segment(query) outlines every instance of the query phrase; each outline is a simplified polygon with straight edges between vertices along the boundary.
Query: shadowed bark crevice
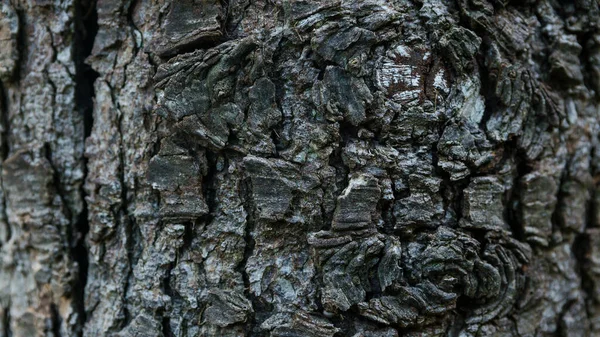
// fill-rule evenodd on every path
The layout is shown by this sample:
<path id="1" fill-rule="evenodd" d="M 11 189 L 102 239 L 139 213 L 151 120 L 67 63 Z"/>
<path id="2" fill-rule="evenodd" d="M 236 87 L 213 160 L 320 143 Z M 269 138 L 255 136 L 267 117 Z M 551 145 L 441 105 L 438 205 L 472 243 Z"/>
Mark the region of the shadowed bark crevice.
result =
<path id="1" fill-rule="evenodd" d="M 0 156 L 2 163 L 6 159 L 10 150 L 9 143 L 9 132 L 10 126 L 8 114 L 9 115 L 7 98 L 4 85 L 0 80 L 0 125 L 1 129 L 0 136 Z M 8 242 L 12 235 L 11 227 L 8 221 L 6 198 L 4 190 L 2 177 L 0 173 L 0 187 L 2 187 L 1 207 L 2 211 L 0 215 L 4 224 L 4 237 L 0 239 L 0 248 L 4 242 Z M 9 310 L 7 307 L 6 314 L 8 315 Z"/>
<path id="2" fill-rule="evenodd" d="M 255 241 L 253 235 L 255 227 L 255 205 L 252 200 L 251 194 L 252 188 L 251 178 L 247 177 L 242 180 L 239 193 L 243 204 L 243 207 L 247 215 L 245 220 L 244 234 L 243 238 L 245 246 L 242 259 L 236 267 L 236 269 L 242 276 L 244 287 L 244 295 L 251 301 L 254 311 L 247 323 L 247 331 L 251 334 L 256 329 L 256 315 L 261 312 L 264 308 L 255 296 L 250 292 L 251 284 L 247 270 L 247 266 L 249 259 L 253 256 L 255 245 Z"/>
<path id="3" fill-rule="evenodd" d="M 51 317 L 51 329 L 53 336 L 58 337 L 62 337 L 60 330 L 61 323 L 61 319 L 57 309 L 56 304 L 54 304 L 54 303 L 50 305 Z"/>
<path id="4" fill-rule="evenodd" d="M 86 59 L 91 53 L 98 29 L 96 4 L 96 0 L 77 0 L 75 4 L 75 27 L 74 52 L 75 74 L 75 96 L 77 109 L 83 118 L 83 132 L 84 142 L 91 134 L 94 121 L 93 119 L 94 99 L 95 94 L 94 83 L 99 74 L 86 63 Z M 80 336 L 83 336 L 83 328 L 87 319 L 84 301 L 85 297 L 85 289 L 88 277 L 88 249 L 85 242 L 89 229 L 87 195 L 82 183 L 80 191 L 83 203 L 82 210 L 73 226 L 73 230 L 71 242 L 71 255 L 77 263 L 78 273 L 75 295 L 75 300 L 81 326 Z M 84 172 L 83 181 L 87 178 L 88 161 L 85 155 L 82 159 Z"/>
<path id="5" fill-rule="evenodd" d="M 10 320 L 10 311 L 8 305 L 7 307 L 3 308 L 3 314 L 2 318 L 3 326 L 3 330 L 4 336 L 8 337 L 12 337 L 12 333 L 10 325 L 11 318 Z"/>

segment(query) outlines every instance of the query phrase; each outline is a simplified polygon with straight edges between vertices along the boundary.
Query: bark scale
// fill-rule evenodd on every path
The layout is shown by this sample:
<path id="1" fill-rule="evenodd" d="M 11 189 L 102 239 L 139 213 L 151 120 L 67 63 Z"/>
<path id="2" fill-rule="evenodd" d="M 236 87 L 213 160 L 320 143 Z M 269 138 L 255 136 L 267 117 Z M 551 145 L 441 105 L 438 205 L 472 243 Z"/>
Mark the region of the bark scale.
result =
<path id="1" fill-rule="evenodd" d="M 598 137 L 600 110 L 600 3 L 592 0 L 459 0 L 255 1 L 175 0 L 3 0 L 0 9 L 0 158 L 0 336 L 592 336 L 600 334 L 600 182 Z"/>

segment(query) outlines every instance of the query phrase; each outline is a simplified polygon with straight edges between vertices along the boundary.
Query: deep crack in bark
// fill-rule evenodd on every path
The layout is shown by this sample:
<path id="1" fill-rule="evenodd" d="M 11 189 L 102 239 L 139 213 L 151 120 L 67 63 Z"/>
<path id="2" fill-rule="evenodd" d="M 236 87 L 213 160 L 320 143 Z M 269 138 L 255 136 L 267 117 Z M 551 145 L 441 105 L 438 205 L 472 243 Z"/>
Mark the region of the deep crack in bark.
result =
<path id="1" fill-rule="evenodd" d="M 75 26 L 76 26 L 74 43 L 75 81 L 76 85 L 75 90 L 76 105 L 82 117 L 84 126 L 83 131 L 84 142 L 91 134 L 93 125 L 94 85 L 95 80 L 99 75 L 86 63 L 86 59 L 91 53 L 98 28 L 96 4 L 96 0 L 78 0 L 75 5 Z M 87 316 L 85 308 L 85 291 L 88 275 L 88 249 L 84 240 L 89 230 L 88 209 L 86 198 L 86 192 L 82 184 L 80 192 L 83 203 L 83 207 L 77 221 L 73 226 L 73 239 L 71 243 L 71 254 L 78 267 L 78 277 L 76 289 L 75 300 L 80 322 L 80 336 L 83 336 L 83 326 L 85 325 Z M 84 174 L 82 181 L 86 181 L 87 173 L 87 157 L 82 158 Z"/>

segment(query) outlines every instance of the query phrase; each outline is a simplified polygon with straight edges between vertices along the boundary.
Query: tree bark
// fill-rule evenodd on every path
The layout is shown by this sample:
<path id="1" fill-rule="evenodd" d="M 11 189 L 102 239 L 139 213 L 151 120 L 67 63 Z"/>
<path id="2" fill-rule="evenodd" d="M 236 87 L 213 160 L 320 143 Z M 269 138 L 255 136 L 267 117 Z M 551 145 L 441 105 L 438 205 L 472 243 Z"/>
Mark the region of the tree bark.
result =
<path id="1" fill-rule="evenodd" d="M 0 7 L 0 337 L 58 336 L 326 336 L 382 337 L 405 336 L 600 336 L 600 151 L 600 2 L 593 0 L 292 0 L 288 1 L 242 0 L 2 0 Z"/>

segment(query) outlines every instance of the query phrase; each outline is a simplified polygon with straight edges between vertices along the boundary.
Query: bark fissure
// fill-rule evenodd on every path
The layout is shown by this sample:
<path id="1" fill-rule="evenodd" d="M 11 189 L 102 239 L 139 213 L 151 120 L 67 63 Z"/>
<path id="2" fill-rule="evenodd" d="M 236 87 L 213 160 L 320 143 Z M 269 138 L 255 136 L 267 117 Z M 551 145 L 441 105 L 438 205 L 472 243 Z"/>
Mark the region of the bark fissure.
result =
<path id="1" fill-rule="evenodd" d="M 0 80 L 0 124 L 1 128 L 0 137 L 0 158 L 4 161 L 7 157 L 10 150 L 9 143 L 9 139 L 10 123 L 7 97 L 5 88 L 4 83 Z"/>
<path id="2" fill-rule="evenodd" d="M 83 139 L 84 147 L 86 141 L 91 134 L 94 121 L 93 112 L 94 99 L 95 95 L 94 84 L 99 75 L 86 63 L 86 59 L 91 53 L 98 28 L 96 4 L 96 0 L 77 0 L 75 4 L 75 27 L 74 52 L 75 74 L 75 97 L 77 109 L 83 120 Z M 87 314 L 85 306 L 85 291 L 87 283 L 89 262 L 88 257 L 88 248 L 85 242 L 89 229 L 87 194 L 83 184 L 80 189 L 82 201 L 82 209 L 73 226 L 73 236 L 71 244 L 71 255 L 77 263 L 77 284 L 75 294 L 75 299 L 80 327 L 79 336 L 84 336 L 83 328 L 87 320 Z M 88 178 L 88 160 L 85 156 L 81 159 L 83 163 L 83 182 Z"/>
<path id="3" fill-rule="evenodd" d="M 3 325 L 3 330 L 4 336 L 8 337 L 12 337 L 12 333 L 10 325 L 11 320 L 10 317 L 10 309 L 9 311 L 10 306 L 8 305 L 4 308 L 3 313 L 3 318 L 2 316 Z"/>
<path id="4" fill-rule="evenodd" d="M 0 125 L 1 129 L 0 134 L 0 154 L 1 162 L 5 161 L 10 150 L 9 143 L 9 132 L 10 130 L 8 105 L 6 93 L 4 85 L 2 81 L 0 81 Z M 0 248 L 3 242 L 7 242 L 11 239 L 12 233 L 11 227 L 8 222 L 7 205 L 3 179 L 0 171 L 0 187 L 2 188 L 1 207 L 2 211 L 1 216 L 4 223 L 5 237 L 1 239 Z M 6 310 L 8 313 L 8 308 Z"/>
<path id="5" fill-rule="evenodd" d="M 255 245 L 253 234 L 255 227 L 255 217 L 254 213 L 255 205 L 254 206 L 250 195 L 252 183 L 249 178 L 245 178 L 242 182 L 240 194 L 244 209 L 247 215 L 245 220 L 244 234 L 243 238 L 245 245 L 242 259 L 236 268 L 237 270 L 242 276 L 244 287 L 244 294 L 251 302 L 255 312 L 259 310 L 260 304 L 255 296 L 250 292 L 251 284 L 247 268 L 248 261 L 253 256 Z M 256 317 L 254 313 L 248 322 L 248 332 L 254 331 L 256 323 Z"/>
<path id="6" fill-rule="evenodd" d="M 62 337 L 61 330 L 60 332 L 61 323 L 61 319 L 57 309 L 56 304 L 54 304 L 54 303 L 50 305 L 51 319 L 51 333 L 56 337 Z"/>

